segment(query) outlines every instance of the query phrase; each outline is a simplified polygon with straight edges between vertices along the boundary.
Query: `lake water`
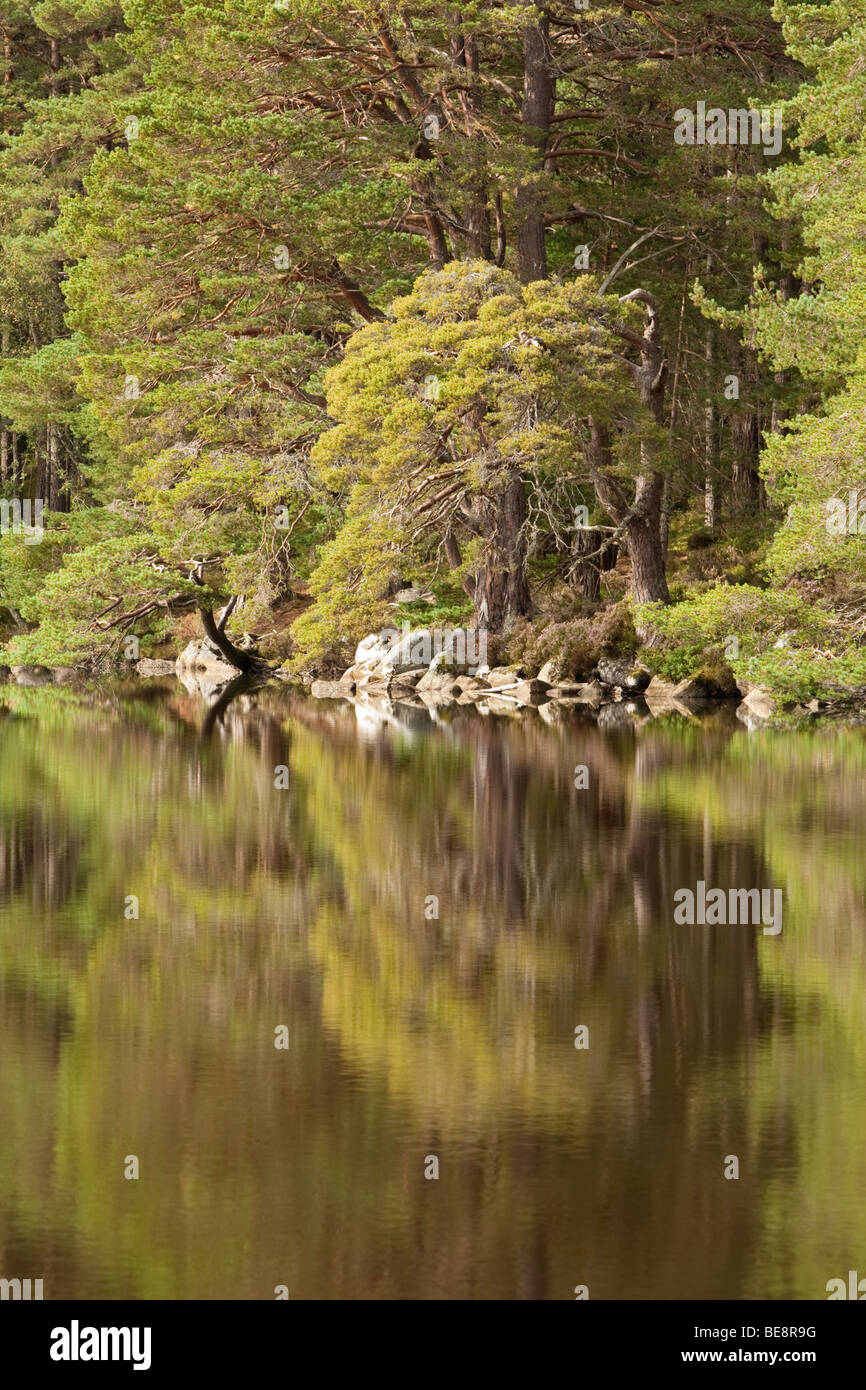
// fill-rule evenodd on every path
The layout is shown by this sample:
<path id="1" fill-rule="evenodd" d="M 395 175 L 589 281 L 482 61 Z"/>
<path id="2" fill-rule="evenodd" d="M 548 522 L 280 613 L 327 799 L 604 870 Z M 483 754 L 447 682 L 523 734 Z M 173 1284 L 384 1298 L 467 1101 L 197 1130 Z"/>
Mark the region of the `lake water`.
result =
<path id="1" fill-rule="evenodd" d="M 273 1299 L 280 1285 L 295 1299 L 571 1299 L 585 1285 L 591 1299 L 826 1298 L 826 1281 L 866 1267 L 866 737 L 858 731 L 748 732 L 727 709 L 699 722 L 677 716 L 607 731 L 578 709 L 551 727 L 533 711 L 519 720 L 454 709 L 437 724 L 421 710 L 395 723 L 274 687 L 241 698 L 208 726 L 204 704 L 172 682 L 76 691 L 0 689 L 0 1276 L 43 1278 L 45 1298 Z M 784 927 L 676 925 L 673 894 L 700 881 L 710 886 L 783 890 Z"/>

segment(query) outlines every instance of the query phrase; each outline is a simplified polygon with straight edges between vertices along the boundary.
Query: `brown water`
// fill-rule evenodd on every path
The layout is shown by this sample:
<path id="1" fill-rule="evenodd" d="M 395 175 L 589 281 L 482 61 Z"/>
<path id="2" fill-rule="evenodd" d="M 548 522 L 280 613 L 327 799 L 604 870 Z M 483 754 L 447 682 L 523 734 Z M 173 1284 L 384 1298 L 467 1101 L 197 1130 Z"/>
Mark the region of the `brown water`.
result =
<path id="1" fill-rule="evenodd" d="M 0 700 L 0 1277 L 43 1278 L 45 1298 L 271 1299 L 285 1285 L 292 1299 L 402 1298 L 569 1299 L 585 1284 L 591 1298 L 826 1298 L 826 1281 L 866 1267 L 866 857 L 866 740 L 860 732 L 746 732 L 728 712 L 697 724 L 677 717 L 608 733 L 577 712 L 551 728 L 534 712 L 517 721 L 458 710 L 438 725 L 418 711 L 403 728 L 273 688 L 242 699 L 203 735 L 204 704 L 169 685 L 90 694 L 4 688 Z M 782 888 L 785 920 L 777 937 L 756 926 L 676 926 L 673 893 L 702 879 L 710 886 Z M 739 1158 L 739 1179 L 724 1178 L 727 1155 Z M 577 1026 L 588 1027 L 589 1048 L 574 1047 Z M 575 788 L 575 766 L 587 767 L 588 787 Z"/>

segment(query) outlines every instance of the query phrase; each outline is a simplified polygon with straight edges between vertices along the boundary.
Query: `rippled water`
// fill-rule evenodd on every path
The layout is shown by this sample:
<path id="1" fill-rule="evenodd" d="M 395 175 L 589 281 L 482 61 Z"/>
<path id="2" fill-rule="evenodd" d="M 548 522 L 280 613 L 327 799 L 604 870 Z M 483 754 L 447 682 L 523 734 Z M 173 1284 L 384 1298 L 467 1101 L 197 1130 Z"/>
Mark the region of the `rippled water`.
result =
<path id="1" fill-rule="evenodd" d="M 203 704 L 170 685 L 95 691 L 4 689 L 0 724 L 0 1277 L 43 1277 L 45 1298 L 271 1299 L 282 1284 L 293 1298 L 571 1298 L 585 1284 L 591 1298 L 826 1298 L 826 1281 L 866 1267 L 866 857 L 866 742 L 860 732 L 748 733 L 726 712 L 699 723 L 676 717 L 610 733 L 576 711 L 551 728 L 533 712 L 518 721 L 457 709 L 440 725 L 416 713 L 409 728 L 271 688 L 241 699 L 208 728 Z M 784 893 L 784 928 L 675 925 L 674 893 L 699 881 L 722 887 L 779 887 Z M 724 1178 L 728 1155 L 739 1158 L 739 1179 Z M 586 766 L 588 787 L 575 787 L 575 767 Z M 134 1154 L 140 1177 L 123 1176 Z M 574 1047 L 582 1024 L 590 1046 Z"/>

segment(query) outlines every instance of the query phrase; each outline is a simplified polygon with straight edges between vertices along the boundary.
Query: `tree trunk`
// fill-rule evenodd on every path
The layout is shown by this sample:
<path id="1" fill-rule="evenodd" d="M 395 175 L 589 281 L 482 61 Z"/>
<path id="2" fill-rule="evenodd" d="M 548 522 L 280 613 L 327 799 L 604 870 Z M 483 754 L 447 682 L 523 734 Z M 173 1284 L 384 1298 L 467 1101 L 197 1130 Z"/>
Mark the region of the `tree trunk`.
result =
<path id="1" fill-rule="evenodd" d="M 443 546 L 449 569 L 453 571 L 459 569 L 463 562 L 458 540 L 453 531 L 449 527 L 443 538 Z M 462 581 L 462 587 L 465 593 L 474 600 L 476 589 L 476 577 L 465 575 Z"/>
<path id="2" fill-rule="evenodd" d="M 532 166 L 534 171 L 543 172 L 554 93 L 554 81 L 551 69 L 549 39 L 549 19 L 543 15 L 539 22 L 525 29 L 523 37 L 524 72 L 524 92 L 521 116 L 524 142 L 533 155 Z M 518 187 L 516 200 L 518 213 L 517 248 L 520 279 L 526 283 L 547 278 L 547 266 L 544 233 L 544 201 L 533 181 Z"/>
<path id="3" fill-rule="evenodd" d="M 787 303 L 791 299 L 798 296 L 802 287 L 802 282 L 794 273 L 789 272 L 781 276 L 780 291 L 780 297 L 783 303 Z M 775 434 L 783 431 L 784 422 L 787 417 L 787 410 L 777 395 L 773 397 L 771 411 L 770 432 Z M 785 386 L 788 379 L 788 373 L 783 370 L 774 372 L 773 377 L 774 385 L 782 390 Z M 787 250 L 787 238 L 783 238 L 783 247 Z"/>
<path id="4" fill-rule="evenodd" d="M 714 363 L 714 335 L 711 327 L 707 329 L 705 344 L 705 358 L 707 375 L 704 414 L 704 520 L 706 530 L 714 534 L 717 522 L 717 507 L 716 480 L 718 475 L 717 414 L 712 394 L 713 387 L 712 370 Z"/>
<path id="5" fill-rule="evenodd" d="M 259 657 L 251 653 L 242 651 L 235 646 L 215 619 L 211 609 L 200 605 L 202 624 L 207 637 L 231 665 L 243 673 L 259 671 L 267 668 L 267 664 Z"/>
<path id="6" fill-rule="evenodd" d="M 0 483 L 6 483 L 9 479 L 9 449 L 10 439 L 7 423 L 4 419 L 0 428 Z M 9 355 L 10 335 L 9 328 L 4 326 L 0 340 L 0 353 L 4 359 Z"/>
<path id="7" fill-rule="evenodd" d="M 634 510 L 638 514 L 627 524 L 626 531 L 631 561 L 633 594 L 636 603 L 661 602 L 668 603 L 670 599 L 666 578 L 666 563 L 661 531 L 661 513 L 664 478 L 659 472 L 639 477 L 637 484 Z"/>
<path id="8" fill-rule="evenodd" d="M 675 455 L 679 402 L 679 393 L 683 356 L 682 348 L 685 310 L 688 294 L 688 287 L 691 281 L 691 259 L 687 257 L 683 282 L 671 394 L 670 413 L 668 428 L 669 456 L 672 460 Z M 670 474 L 664 480 L 661 508 L 660 534 L 663 551 L 666 558 L 668 549 L 672 486 Z"/>
<path id="9" fill-rule="evenodd" d="M 483 115 L 477 78 L 479 69 L 478 46 L 474 36 L 457 33 L 451 38 L 450 51 L 453 64 L 472 75 L 472 84 L 468 93 L 461 92 L 460 98 L 465 117 L 465 133 L 469 150 L 476 166 L 468 182 L 469 198 L 465 219 L 467 231 L 466 242 L 470 256 L 491 261 L 491 223 L 487 181 L 487 157 L 485 147 L 479 142 L 478 131 Z"/>
<path id="10" fill-rule="evenodd" d="M 642 442 L 641 454 L 644 470 L 635 479 L 634 500 L 630 503 L 621 484 L 610 472 L 612 455 L 610 435 L 606 428 L 591 420 L 587 461 L 599 501 L 625 533 L 632 569 L 632 588 L 636 603 L 671 601 L 666 580 L 666 557 L 662 534 L 662 504 L 665 474 L 653 468 L 648 448 Z M 640 340 L 640 364 L 632 364 L 632 371 L 643 404 L 647 406 L 658 425 L 663 422 L 666 365 L 662 349 L 656 301 L 647 290 L 637 289 L 621 298 L 621 302 L 637 302 L 645 305 L 648 323 Z M 634 342 L 634 335 L 629 335 L 627 341 Z"/>
<path id="11" fill-rule="evenodd" d="M 712 534 L 715 533 L 717 516 L 716 507 L 716 494 L 715 485 L 712 473 L 707 468 L 704 479 L 704 525 L 706 530 Z M 708 413 L 712 414 L 711 409 Z"/>
<path id="12" fill-rule="evenodd" d="M 590 601 L 596 601 L 600 594 L 600 574 L 599 561 L 601 557 L 594 553 L 599 550 L 605 534 L 596 528 L 583 527 L 576 530 L 572 545 L 572 552 L 576 562 L 571 572 L 584 598 Z M 583 559 L 588 555 L 593 555 L 595 559 Z"/>
<path id="13" fill-rule="evenodd" d="M 716 481 L 718 474 L 717 417 L 714 395 L 715 336 L 712 324 L 706 327 L 704 352 L 705 366 L 704 443 L 704 522 L 706 530 L 713 534 L 716 528 L 717 517 Z M 711 252 L 706 256 L 705 269 L 708 284 L 713 270 L 713 257 Z"/>
<path id="14" fill-rule="evenodd" d="M 666 559 L 668 550 L 671 502 L 671 487 L 670 476 L 665 476 L 662 494 L 660 528 L 660 539 L 663 553 Z"/>
<path id="15" fill-rule="evenodd" d="M 665 476 L 661 471 L 648 471 L 637 476 L 634 502 L 631 509 L 633 516 L 625 529 L 632 566 L 632 582 L 635 601 L 639 603 L 658 601 L 668 603 L 670 599 L 666 578 L 666 555 L 662 537 L 662 504 Z M 643 303 L 647 310 L 647 325 L 642 340 L 641 361 L 636 373 L 641 400 L 650 410 L 657 424 L 662 424 L 664 417 L 664 399 L 667 370 L 662 347 L 657 307 L 653 296 L 642 290 L 637 290 L 622 298 Z M 646 447 L 641 444 L 641 456 L 648 463 Z"/>
<path id="16" fill-rule="evenodd" d="M 570 574 L 586 600 L 595 601 L 599 599 L 601 574 L 615 568 L 620 546 L 613 538 L 604 546 L 607 534 L 602 528 L 582 527 L 575 531 L 572 546 L 572 553 L 576 560 Z"/>
<path id="17" fill-rule="evenodd" d="M 57 425 L 51 420 L 46 427 L 46 504 L 49 510 L 56 511 L 60 509 L 59 502 L 59 455 Z"/>
<path id="18" fill-rule="evenodd" d="M 527 515 L 525 483 L 520 473 L 513 473 L 503 488 L 489 502 L 490 532 L 484 566 L 478 575 L 475 591 L 475 619 L 477 627 L 498 633 L 512 618 L 532 615 L 533 607 L 526 572 L 526 540 L 524 528 Z"/>
<path id="19" fill-rule="evenodd" d="M 732 490 L 734 505 L 738 511 L 747 511 L 761 506 L 763 501 L 763 486 L 758 467 L 761 443 L 760 419 L 754 411 L 736 413 L 732 418 L 731 426 L 734 457 L 732 477 Z"/>

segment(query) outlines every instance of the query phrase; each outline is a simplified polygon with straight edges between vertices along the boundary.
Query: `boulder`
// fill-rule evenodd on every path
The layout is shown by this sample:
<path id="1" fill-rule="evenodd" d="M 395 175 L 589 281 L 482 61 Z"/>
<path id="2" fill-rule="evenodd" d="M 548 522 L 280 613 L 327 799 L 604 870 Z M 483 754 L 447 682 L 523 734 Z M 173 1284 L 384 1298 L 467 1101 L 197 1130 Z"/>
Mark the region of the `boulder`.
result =
<path id="1" fill-rule="evenodd" d="M 488 692 L 485 698 L 478 702 L 478 706 L 483 712 L 520 717 L 523 712 L 522 707 L 512 698 L 506 695 L 495 692 Z"/>
<path id="2" fill-rule="evenodd" d="M 176 674 L 176 665 L 175 661 L 147 658 L 138 661 L 134 668 L 138 676 L 146 678 L 172 676 Z"/>
<path id="3" fill-rule="evenodd" d="M 739 699 L 739 692 L 733 681 L 730 688 L 710 677 L 701 676 L 680 681 L 673 689 L 673 698 L 686 706 L 691 706 L 734 697 Z"/>
<path id="4" fill-rule="evenodd" d="M 422 590 L 415 586 L 405 588 L 401 589 L 394 594 L 392 602 L 395 605 L 407 603 L 422 602 L 429 604 L 435 603 L 435 595 L 429 591 Z"/>
<path id="5" fill-rule="evenodd" d="M 447 671 L 442 671 L 434 665 L 424 672 L 414 688 L 419 692 L 438 690 L 453 690 L 456 696 L 463 692 L 457 684 L 457 678 L 451 673 Z"/>
<path id="6" fill-rule="evenodd" d="M 197 672 L 206 673 L 210 684 L 222 680 L 226 682 L 240 674 L 236 667 L 227 662 L 222 654 L 208 639 L 200 639 L 189 643 L 177 659 L 175 666 L 176 674 L 193 674 Z"/>
<path id="7" fill-rule="evenodd" d="M 552 685 L 548 691 L 548 699 L 552 701 L 557 700 L 580 698 L 589 687 L 587 682 L 560 682 Z M 599 697 L 601 694 L 601 687 L 598 685 Z"/>
<path id="8" fill-rule="evenodd" d="M 59 685 L 63 685 L 72 683 L 79 679 L 79 673 L 74 667 L 68 666 L 51 667 L 51 674 L 53 682 Z M 173 663 L 169 663 L 173 668 Z"/>
<path id="9" fill-rule="evenodd" d="M 455 683 L 463 692 L 474 696 L 479 693 L 489 689 L 487 682 L 477 676 L 467 675 L 456 677 Z"/>
<path id="10" fill-rule="evenodd" d="M 451 679 L 420 692 L 425 699 L 432 697 L 438 703 L 448 703 L 455 702 L 463 693 L 458 685 Z"/>
<path id="11" fill-rule="evenodd" d="M 597 716 L 598 727 L 610 731 L 618 731 L 618 730 L 632 727 L 632 719 L 629 705 L 623 702 L 613 702 L 602 705 L 599 709 Z"/>
<path id="12" fill-rule="evenodd" d="M 391 680 L 391 687 L 403 690 L 411 690 L 415 688 L 427 672 L 427 667 L 420 666 L 396 673 Z"/>
<path id="13" fill-rule="evenodd" d="M 398 638 L 391 648 L 377 661 L 374 668 L 379 675 L 385 676 L 416 670 L 419 666 L 425 670 L 432 660 L 434 648 L 433 634 L 427 629 L 415 629 Z"/>
<path id="14" fill-rule="evenodd" d="M 672 698 L 674 704 L 689 711 L 702 708 L 712 701 L 713 697 L 702 682 L 692 679 L 686 679 L 677 683 L 674 687 Z"/>
<path id="15" fill-rule="evenodd" d="M 676 696 L 678 685 L 654 676 L 653 680 L 644 694 L 643 699 L 653 717 L 661 717 L 674 713 L 692 720 L 706 712 L 709 702 L 705 699 L 687 698 L 682 700 Z"/>
<path id="16" fill-rule="evenodd" d="M 771 718 L 776 712 L 775 704 L 771 695 L 765 690 L 758 686 L 753 686 L 736 711 L 739 717 L 741 710 L 760 721 L 765 721 Z"/>
<path id="17" fill-rule="evenodd" d="M 547 661 L 538 672 L 538 679 L 546 681 L 549 685 L 556 685 L 561 681 L 563 673 L 561 660 L 555 658 Z"/>
<path id="18" fill-rule="evenodd" d="M 11 668 L 11 674 L 18 685 L 33 687 L 46 685 L 52 682 L 51 671 L 47 667 L 39 665 L 16 665 Z"/>
<path id="19" fill-rule="evenodd" d="M 311 693 L 314 698 L 339 699 L 346 699 L 351 697 L 355 690 L 355 685 L 339 681 L 331 681 L 317 680 L 312 683 Z"/>
<path id="20" fill-rule="evenodd" d="M 650 710 L 654 714 L 662 714 L 673 712 L 685 714 L 689 713 L 687 706 L 676 699 L 675 694 L 677 686 L 673 683 L 655 675 L 644 693 L 644 697 Z"/>
<path id="21" fill-rule="evenodd" d="M 457 628 L 444 631 L 422 628 L 410 629 L 406 626 L 401 634 L 395 627 L 365 637 L 356 649 L 354 663 L 344 675 L 359 684 L 371 677 L 388 680 L 396 676 L 414 675 L 420 672 L 419 681 L 425 672 L 448 676 L 452 679 L 460 675 L 473 675 L 487 667 L 481 664 L 486 653 L 486 633 L 468 629 Z"/>
<path id="22" fill-rule="evenodd" d="M 463 674 L 476 675 L 487 670 L 486 661 L 486 650 L 487 636 L 486 631 L 466 628 L 456 628 L 437 634 L 437 650 L 431 664 L 444 671 L 448 671 L 455 676 Z"/>
<path id="23" fill-rule="evenodd" d="M 582 685 L 578 697 L 582 702 L 597 708 L 606 698 L 606 693 L 602 685 L 597 681 L 593 680 Z"/>
<path id="24" fill-rule="evenodd" d="M 356 692 L 360 693 L 361 691 L 374 697 L 383 697 L 389 695 L 391 684 L 391 678 L 381 676 L 377 671 L 371 674 L 360 677 L 356 684 Z"/>
<path id="25" fill-rule="evenodd" d="M 619 687 L 628 692 L 641 693 L 649 686 L 652 678 L 651 673 L 645 669 L 623 660 L 603 659 L 598 662 L 598 678 L 604 686 Z"/>
<path id="26" fill-rule="evenodd" d="M 648 701 L 652 696 L 660 701 L 669 701 L 673 698 L 676 684 L 655 675 L 644 693 Z"/>
<path id="27" fill-rule="evenodd" d="M 394 629 L 386 629 L 376 634 L 370 634 L 359 643 L 355 651 L 354 666 L 372 667 L 377 665 L 384 658 L 399 639 L 399 633 Z"/>
<path id="28" fill-rule="evenodd" d="M 547 692 L 550 687 L 546 681 L 536 678 L 521 683 L 512 688 L 500 689 L 500 694 L 509 694 L 522 705 L 537 706 L 547 702 Z"/>
<path id="29" fill-rule="evenodd" d="M 493 668 L 485 675 L 486 683 L 493 688 L 499 688 L 510 685 L 514 685 L 526 678 L 527 673 L 524 667 L 520 665 L 512 665 Z"/>

